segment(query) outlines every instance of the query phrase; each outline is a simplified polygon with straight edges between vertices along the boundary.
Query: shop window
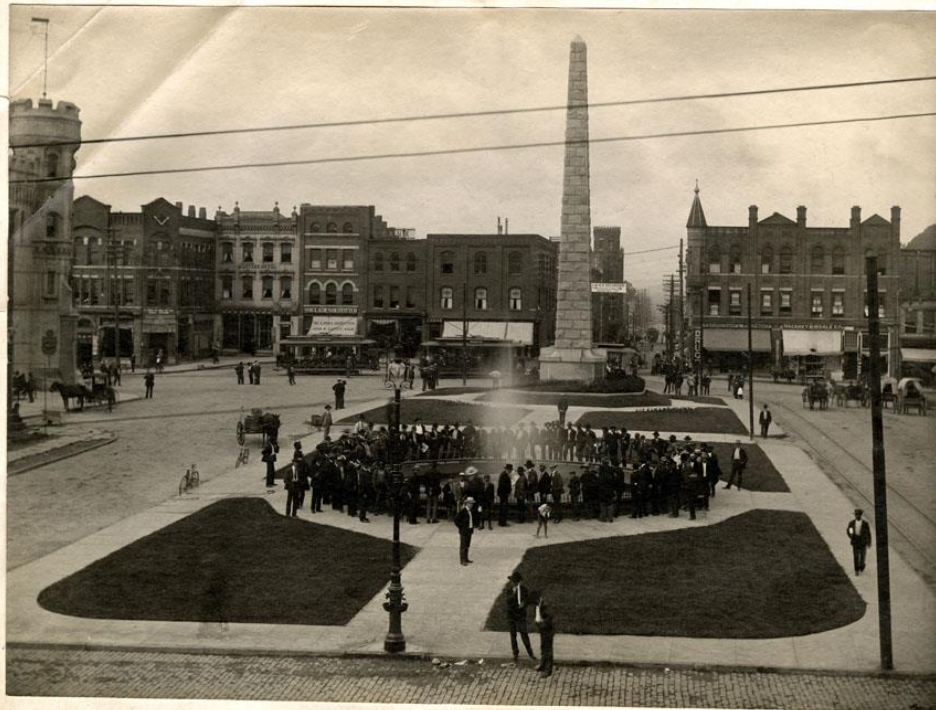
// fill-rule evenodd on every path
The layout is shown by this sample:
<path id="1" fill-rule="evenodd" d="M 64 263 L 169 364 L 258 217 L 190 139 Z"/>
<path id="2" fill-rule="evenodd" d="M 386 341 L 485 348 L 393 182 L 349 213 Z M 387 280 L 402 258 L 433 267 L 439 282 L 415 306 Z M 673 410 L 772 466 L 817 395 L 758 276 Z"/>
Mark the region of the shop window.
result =
<path id="1" fill-rule="evenodd" d="M 383 253 L 378 251 L 374 256 L 374 271 L 384 271 L 384 257 Z"/>
<path id="2" fill-rule="evenodd" d="M 383 285 L 378 284 L 374 285 L 373 294 L 373 306 L 376 308 L 384 308 L 384 289 Z"/>
<path id="3" fill-rule="evenodd" d="M 334 271 L 338 269 L 338 249 L 326 249 L 326 270 Z"/>
<path id="4" fill-rule="evenodd" d="M 264 276 L 262 279 L 262 299 L 273 299 L 273 277 L 269 276 Z"/>
<path id="5" fill-rule="evenodd" d="M 354 259 L 354 250 L 342 250 L 341 254 L 342 258 L 342 270 L 347 271 L 354 271 L 355 266 Z"/>
<path id="6" fill-rule="evenodd" d="M 222 300 L 229 300 L 233 298 L 233 276 L 222 276 L 221 281 L 221 296 Z"/>
<path id="7" fill-rule="evenodd" d="M 780 315 L 792 315 L 792 291 L 781 291 L 780 294 L 779 311 Z"/>
<path id="8" fill-rule="evenodd" d="M 729 272 L 733 274 L 739 274 L 742 272 L 741 249 L 739 245 L 732 245 L 729 251 Z"/>
<path id="9" fill-rule="evenodd" d="M 233 263 L 234 259 L 234 247 L 233 243 L 229 242 L 223 242 L 221 246 L 222 248 L 222 263 Z"/>
<path id="10" fill-rule="evenodd" d="M 832 309 L 831 313 L 833 317 L 844 317 L 844 292 L 832 292 Z"/>
<path id="11" fill-rule="evenodd" d="M 761 291 L 761 304 L 760 309 L 761 315 L 765 315 L 769 316 L 773 315 L 773 291 Z"/>
<path id="12" fill-rule="evenodd" d="M 454 252 L 446 251 L 441 254 L 441 274 L 454 274 L 455 270 L 455 266 L 454 262 L 455 256 Z"/>
<path id="13" fill-rule="evenodd" d="M 268 242 L 262 243 L 262 261 L 265 263 L 272 263 L 274 260 L 274 245 Z"/>
<path id="14" fill-rule="evenodd" d="M 474 306 L 476 310 L 487 310 L 488 305 L 487 294 L 487 288 L 480 287 L 475 289 L 475 293 Z"/>
<path id="15" fill-rule="evenodd" d="M 811 292 L 811 307 L 810 312 L 812 317 L 817 318 L 823 316 L 823 297 L 821 292 Z"/>
<path id="16" fill-rule="evenodd" d="M 395 272 L 400 272 L 400 256 L 398 252 L 393 252 L 390 254 L 389 263 L 390 271 Z"/>
<path id="17" fill-rule="evenodd" d="M 337 305 L 338 295 L 337 297 L 338 292 L 337 285 L 333 282 L 326 284 L 325 293 L 325 305 Z"/>
<path id="18" fill-rule="evenodd" d="M 741 291 L 739 290 L 733 289 L 729 291 L 729 315 L 734 316 L 739 316 L 742 314 L 741 295 Z"/>
<path id="19" fill-rule="evenodd" d="M 810 269 L 811 273 L 816 275 L 824 273 L 825 267 L 825 256 L 823 248 L 817 245 L 811 250 L 810 259 Z"/>
<path id="20" fill-rule="evenodd" d="M 242 261 L 246 263 L 253 262 L 253 243 L 249 242 L 244 242 L 242 245 Z"/>
<path id="21" fill-rule="evenodd" d="M 322 269 L 322 250 L 314 248 L 310 250 L 310 269 L 317 271 Z"/>
<path id="22" fill-rule="evenodd" d="M 406 295 L 406 308 L 416 308 L 416 291 L 415 287 L 411 286 L 407 286 Z"/>
<path id="23" fill-rule="evenodd" d="M 309 287 L 309 301 L 308 301 L 310 305 L 320 305 L 322 301 L 321 287 L 319 283 L 313 282 Z"/>
<path id="24" fill-rule="evenodd" d="M 772 267 L 774 255 L 773 250 L 770 246 L 765 246 L 761 253 L 760 268 L 762 274 L 768 274 L 772 273 Z"/>
<path id="25" fill-rule="evenodd" d="M 342 287 L 341 294 L 341 305 L 354 305 L 354 289 L 353 285 L 349 283 L 345 283 Z"/>
<path id="26" fill-rule="evenodd" d="M 253 276 L 246 276 L 242 278 L 242 298 L 244 299 L 253 300 Z"/>
<path id="27" fill-rule="evenodd" d="M 832 253 L 832 268 L 831 270 L 833 275 L 845 275 L 845 256 L 844 249 L 840 246 L 834 246 Z"/>
<path id="28" fill-rule="evenodd" d="M 400 287 L 397 285 L 390 285 L 389 290 L 389 307 L 392 309 L 400 309 Z"/>
<path id="29" fill-rule="evenodd" d="M 443 287 L 441 290 L 441 310 L 453 310 L 453 289 L 450 287 Z"/>
<path id="30" fill-rule="evenodd" d="M 518 275 L 522 273 L 523 267 L 523 260 L 521 252 L 514 252 L 508 253 L 508 274 L 513 275 Z"/>
<path id="31" fill-rule="evenodd" d="M 719 289 L 709 289 L 708 294 L 708 314 L 711 316 L 720 316 L 720 305 L 721 293 Z"/>
<path id="32" fill-rule="evenodd" d="M 281 263 L 292 263 L 292 243 L 285 242 L 280 245 L 281 247 L 281 252 L 280 257 Z"/>
<path id="33" fill-rule="evenodd" d="M 790 274 L 793 270 L 793 249 L 788 245 L 784 245 L 781 249 L 779 263 L 779 273 L 784 274 Z"/>
<path id="34" fill-rule="evenodd" d="M 413 253 L 408 253 L 406 257 L 406 268 L 407 272 L 415 272 L 417 263 L 416 255 Z"/>
<path id="35" fill-rule="evenodd" d="M 509 309 L 512 311 L 518 311 L 522 310 L 522 289 L 514 287 L 509 290 Z"/>
<path id="36" fill-rule="evenodd" d="M 483 252 L 479 252 L 474 255 L 474 274 L 487 274 L 487 255 Z"/>

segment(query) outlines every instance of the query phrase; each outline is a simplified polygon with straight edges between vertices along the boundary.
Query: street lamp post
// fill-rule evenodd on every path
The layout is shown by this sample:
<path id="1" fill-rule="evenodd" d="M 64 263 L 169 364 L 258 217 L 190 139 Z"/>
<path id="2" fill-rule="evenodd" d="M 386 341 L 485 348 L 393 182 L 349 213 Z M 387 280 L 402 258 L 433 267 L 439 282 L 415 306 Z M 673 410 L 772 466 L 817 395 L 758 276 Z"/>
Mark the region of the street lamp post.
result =
<path id="1" fill-rule="evenodd" d="M 384 642 L 385 653 L 398 653 L 406 651 L 406 642 L 402 630 L 402 613 L 408 609 L 401 580 L 400 537 L 400 501 L 403 483 L 399 460 L 399 447 L 401 423 L 401 391 L 405 378 L 406 367 L 400 360 L 396 359 L 388 368 L 387 388 L 392 388 L 394 392 L 394 424 L 391 428 L 392 437 L 390 450 L 391 464 L 389 487 L 393 508 L 393 534 L 390 582 L 383 607 L 389 614 L 389 629 Z"/>

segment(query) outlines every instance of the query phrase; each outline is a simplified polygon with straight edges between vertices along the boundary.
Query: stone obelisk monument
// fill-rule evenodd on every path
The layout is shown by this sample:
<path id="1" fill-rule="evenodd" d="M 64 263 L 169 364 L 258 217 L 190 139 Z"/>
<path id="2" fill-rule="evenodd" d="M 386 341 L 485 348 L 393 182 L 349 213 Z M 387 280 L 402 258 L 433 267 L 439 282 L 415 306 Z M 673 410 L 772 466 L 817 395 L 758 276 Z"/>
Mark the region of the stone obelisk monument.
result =
<path id="1" fill-rule="evenodd" d="M 545 380 L 594 380 L 603 374 L 605 354 L 592 348 L 591 286 L 590 257 L 591 247 L 590 185 L 587 71 L 587 46 L 577 35 L 571 44 L 569 71 L 566 134 L 559 257 L 555 345 L 543 350 L 540 356 L 541 377 Z"/>

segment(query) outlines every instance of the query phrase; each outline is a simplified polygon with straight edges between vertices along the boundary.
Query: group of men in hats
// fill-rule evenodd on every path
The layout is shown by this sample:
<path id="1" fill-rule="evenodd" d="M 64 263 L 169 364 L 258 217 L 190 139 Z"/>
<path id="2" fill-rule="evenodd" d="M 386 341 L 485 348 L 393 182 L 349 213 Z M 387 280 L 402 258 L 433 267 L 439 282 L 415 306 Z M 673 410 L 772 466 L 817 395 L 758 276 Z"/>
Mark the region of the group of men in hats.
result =
<path id="1" fill-rule="evenodd" d="M 519 636 L 530 659 L 537 660 L 530 641 L 528 623 L 528 611 L 532 606 L 535 610 L 535 618 L 540 634 L 540 657 L 537 669 L 544 678 L 552 675 L 554 662 L 553 653 L 555 631 L 551 609 L 546 603 L 544 595 L 530 590 L 524 583 L 524 579 L 521 573 L 515 570 L 508 577 L 509 584 L 504 590 L 511 647 L 514 663 L 519 662 L 519 649 L 517 637 Z"/>

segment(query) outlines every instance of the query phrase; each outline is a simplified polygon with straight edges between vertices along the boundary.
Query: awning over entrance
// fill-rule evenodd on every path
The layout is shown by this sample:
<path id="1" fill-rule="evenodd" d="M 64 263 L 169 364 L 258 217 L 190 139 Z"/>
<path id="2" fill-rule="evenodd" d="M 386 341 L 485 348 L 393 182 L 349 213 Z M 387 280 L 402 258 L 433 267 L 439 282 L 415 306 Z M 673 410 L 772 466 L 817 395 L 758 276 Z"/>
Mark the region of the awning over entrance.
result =
<path id="1" fill-rule="evenodd" d="M 371 339 L 358 336 L 344 337 L 336 336 L 291 336 L 280 341 L 281 348 L 301 346 L 331 347 L 342 346 L 372 345 L 377 342 Z"/>
<path id="2" fill-rule="evenodd" d="M 912 348 L 901 348 L 901 356 L 904 362 L 923 362 L 927 363 L 932 362 L 936 362 L 936 349 Z"/>
<path id="3" fill-rule="evenodd" d="M 782 329 L 783 351 L 785 356 L 808 355 L 840 355 L 842 351 L 842 330 L 800 330 Z"/>
<path id="4" fill-rule="evenodd" d="M 525 345 L 531 345 L 533 341 L 533 323 L 527 322 L 471 321 L 468 324 L 468 339 L 478 339 L 513 342 Z M 460 340 L 463 335 L 463 321 L 444 321 L 443 330 L 440 340 Z"/>
<path id="5" fill-rule="evenodd" d="M 731 352 L 746 352 L 748 348 L 748 329 L 712 328 L 705 328 L 703 335 L 703 347 L 710 352 L 726 351 Z M 752 329 L 752 338 L 753 352 L 771 352 L 771 335 L 769 330 L 759 329 Z"/>
<path id="6" fill-rule="evenodd" d="M 306 335 L 309 336 L 339 336 L 352 337 L 357 335 L 357 317 L 353 316 L 314 315 L 311 325 Z"/>

